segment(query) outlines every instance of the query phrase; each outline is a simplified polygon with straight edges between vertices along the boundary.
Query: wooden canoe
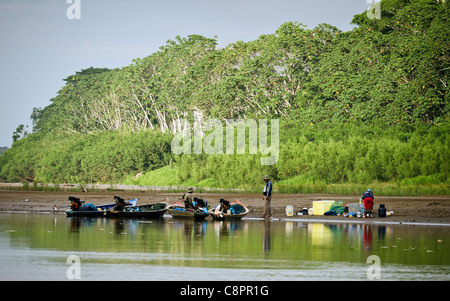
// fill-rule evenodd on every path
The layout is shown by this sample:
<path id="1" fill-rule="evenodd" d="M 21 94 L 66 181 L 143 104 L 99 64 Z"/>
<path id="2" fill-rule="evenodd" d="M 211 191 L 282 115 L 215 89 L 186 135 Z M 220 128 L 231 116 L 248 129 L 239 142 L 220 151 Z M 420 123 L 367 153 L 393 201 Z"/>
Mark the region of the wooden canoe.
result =
<path id="1" fill-rule="evenodd" d="M 122 211 L 110 210 L 109 213 L 110 217 L 133 218 L 149 218 L 153 219 L 162 218 L 164 214 L 167 210 L 167 203 L 164 201 L 156 203 L 136 206 L 129 206 L 125 207 Z"/>
<path id="2" fill-rule="evenodd" d="M 88 211 L 80 210 L 66 210 L 66 215 L 69 217 L 106 217 L 108 216 L 110 211 L 114 208 L 116 204 L 114 203 L 110 203 L 112 204 L 107 204 L 95 206 L 97 210 Z M 135 198 L 127 201 L 131 204 L 127 206 L 136 206 L 138 199 L 139 198 Z"/>
<path id="3" fill-rule="evenodd" d="M 239 201 L 237 200 L 230 203 L 231 208 L 228 210 L 226 214 L 223 214 L 220 210 L 220 205 L 217 205 L 216 207 L 209 210 L 209 213 L 213 219 L 214 220 L 224 221 L 225 220 L 239 220 L 241 219 L 249 213 L 249 209 L 243 204 Z M 232 209 L 234 205 L 240 205 L 243 209 L 243 211 L 238 213 L 232 213 L 231 207 Z"/>
<path id="4" fill-rule="evenodd" d="M 168 212 L 173 218 L 177 218 L 192 219 L 199 221 L 199 220 L 203 220 L 210 214 L 206 212 L 198 210 L 190 209 L 186 209 L 184 205 L 178 202 L 175 202 L 169 206 Z"/>

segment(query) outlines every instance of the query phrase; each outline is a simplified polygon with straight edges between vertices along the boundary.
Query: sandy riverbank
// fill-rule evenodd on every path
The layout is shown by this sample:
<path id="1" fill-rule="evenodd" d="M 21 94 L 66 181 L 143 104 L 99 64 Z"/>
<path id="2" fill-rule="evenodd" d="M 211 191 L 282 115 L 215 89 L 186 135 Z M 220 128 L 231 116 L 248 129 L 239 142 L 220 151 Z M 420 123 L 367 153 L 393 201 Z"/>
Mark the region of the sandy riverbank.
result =
<path id="1" fill-rule="evenodd" d="M 53 213 L 64 213 L 65 208 L 60 208 L 69 205 L 68 196 L 74 195 L 90 203 L 97 205 L 114 202 L 113 197 L 116 193 L 125 199 L 139 197 L 139 204 L 153 203 L 168 198 L 169 202 L 180 201 L 182 194 L 178 193 L 149 191 L 145 192 L 78 192 L 19 191 L 13 190 L 0 190 L 0 212 Z M 386 218 L 374 217 L 370 221 L 433 223 L 450 223 L 450 196 L 391 197 L 387 196 L 375 197 L 374 211 L 378 211 L 379 204 L 385 204 L 387 210 L 394 211 L 394 215 Z M 286 205 L 294 206 L 295 213 L 305 207 L 308 208 L 312 207 L 312 202 L 318 200 L 338 200 L 346 203 L 357 203 L 360 196 L 349 196 L 314 194 L 275 194 L 272 200 L 273 218 L 286 218 Z M 248 206 L 251 212 L 247 217 L 259 217 L 262 213 L 264 204 L 261 195 L 257 194 L 237 193 L 202 193 L 201 197 L 206 200 L 212 205 L 217 205 L 221 196 L 230 201 L 239 200 Z M 325 216 L 301 216 L 295 215 L 288 218 L 299 219 L 337 220 L 346 221 L 347 217 Z M 55 206 L 60 209 L 54 211 Z"/>

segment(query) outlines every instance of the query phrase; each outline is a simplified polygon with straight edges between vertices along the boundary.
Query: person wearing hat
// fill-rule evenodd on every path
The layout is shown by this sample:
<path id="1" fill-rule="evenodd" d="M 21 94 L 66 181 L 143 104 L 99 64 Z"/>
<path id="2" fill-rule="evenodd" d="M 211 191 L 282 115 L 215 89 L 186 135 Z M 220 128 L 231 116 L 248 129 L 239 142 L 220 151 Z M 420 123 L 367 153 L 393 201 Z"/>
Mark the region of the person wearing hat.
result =
<path id="1" fill-rule="evenodd" d="M 193 188 L 188 188 L 187 193 L 186 192 L 183 196 L 183 200 L 185 205 L 186 210 L 188 208 L 190 208 L 194 209 L 193 200 L 194 199 L 193 192 Z"/>
<path id="2" fill-rule="evenodd" d="M 264 207 L 264 211 L 262 216 L 261 217 L 265 218 L 272 217 L 270 205 L 271 201 L 271 197 L 272 189 L 273 186 L 268 175 L 266 175 L 262 178 L 265 182 L 266 183 L 263 190 L 263 199 L 265 202 Z"/>

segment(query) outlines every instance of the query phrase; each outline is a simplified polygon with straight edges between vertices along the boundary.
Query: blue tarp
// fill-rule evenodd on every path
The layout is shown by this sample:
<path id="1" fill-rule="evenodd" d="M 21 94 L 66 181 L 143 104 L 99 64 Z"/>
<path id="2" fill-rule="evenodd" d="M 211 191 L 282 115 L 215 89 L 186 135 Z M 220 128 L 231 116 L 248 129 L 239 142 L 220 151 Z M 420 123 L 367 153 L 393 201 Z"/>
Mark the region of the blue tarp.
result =
<path id="1" fill-rule="evenodd" d="M 241 213 L 245 211 L 244 207 L 238 204 L 233 204 L 230 209 L 231 214 L 237 214 Z"/>
<path id="2" fill-rule="evenodd" d="M 81 211 L 97 211 L 97 207 L 91 203 L 87 203 L 81 207 L 80 210 Z"/>

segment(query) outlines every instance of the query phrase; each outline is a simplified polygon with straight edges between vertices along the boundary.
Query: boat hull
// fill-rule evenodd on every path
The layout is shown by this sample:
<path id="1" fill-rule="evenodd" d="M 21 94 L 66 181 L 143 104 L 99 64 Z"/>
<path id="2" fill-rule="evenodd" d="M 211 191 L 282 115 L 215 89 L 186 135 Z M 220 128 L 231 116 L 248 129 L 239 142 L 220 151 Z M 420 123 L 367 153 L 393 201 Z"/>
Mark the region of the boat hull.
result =
<path id="1" fill-rule="evenodd" d="M 67 211 L 66 212 L 66 216 L 69 217 L 106 217 L 107 213 L 108 212 L 102 211 L 73 211 L 69 210 Z"/>
<path id="2" fill-rule="evenodd" d="M 145 212 L 140 212 L 112 211 L 110 213 L 110 217 L 131 218 L 148 218 L 155 219 L 162 218 L 164 214 L 166 211 L 166 209 L 162 210 L 153 211 Z"/>
<path id="3" fill-rule="evenodd" d="M 237 214 L 229 214 L 231 213 L 224 214 L 220 213 L 217 209 L 217 207 L 210 210 L 209 213 L 213 220 L 222 221 L 233 221 L 240 220 L 244 217 L 249 213 L 249 209 L 244 205 L 240 202 L 231 203 L 232 206 L 235 203 L 236 203 L 243 207 L 245 211 Z"/>
<path id="4" fill-rule="evenodd" d="M 155 219 L 162 218 L 164 214 L 167 210 L 167 203 L 154 203 L 156 204 L 151 204 L 136 206 L 130 206 L 123 209 L 125 210 L 119 211 L 113 210 L 109 211 L 110 217 L 129 218 L 138 218 Z"/>
<path id="5" fill-rule="evenodd" d="M 240 220 L 248 213 L 242 214 L 238 214 L 228 215 L 226 214 L 221 216 L 221 215 L 210 212 L 210 216 L 211 216 L 213 220 L 220 221 L 233 221 Z"/>
<path id="6" fill-rule="evenodd" d="M 108 217 L 111 209 L 115 207 L 116 203 L 110 203 L 112 204 L 107 204 L 95 206 L 98 210 L 96 211 L 68 210 L 66 212 L 66 216 L 69 217 Z M 136 206 L 138 199 L 136 198 L 134 199 L 128 200 L 130 203 L 129 207 L 130 206 Z"/>
<path id="7" fill-rule="evenodd" d="M 195 220 L 204 220 L 209 214 L 205 212 L 191 211 L 184 211 L 172 209 L 168 209 L 168 213 L 174 218 L 194 219 Z"/>

